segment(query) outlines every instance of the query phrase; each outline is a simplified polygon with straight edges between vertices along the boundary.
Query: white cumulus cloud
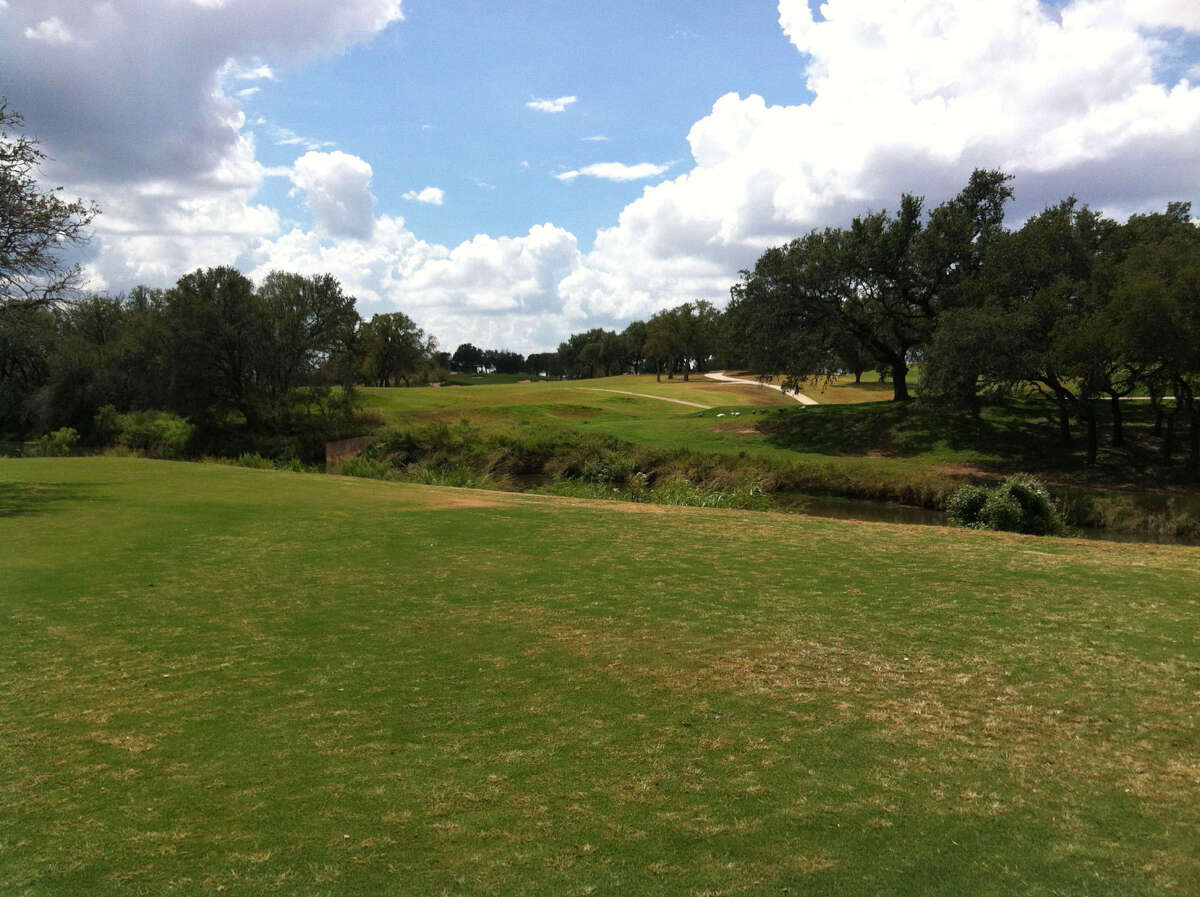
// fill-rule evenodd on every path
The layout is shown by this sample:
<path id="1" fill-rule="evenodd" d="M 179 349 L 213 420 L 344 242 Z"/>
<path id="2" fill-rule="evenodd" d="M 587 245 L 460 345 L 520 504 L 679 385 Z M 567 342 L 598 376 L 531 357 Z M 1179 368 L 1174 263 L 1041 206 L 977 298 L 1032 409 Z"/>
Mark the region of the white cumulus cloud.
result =
<path id="1" fill-rule="evenodd" d="M 565 111 L 566 107 L 577 102 L 577 96 L 564 96 L 552 99 L 547 99 L 535 98 L 526 103 L 526 107 L 537 111 L 549 113 L 560 113 Z"/>
<path id="2" fill-rule="evenodd" d="M 644 186 L 584 254 L 574 234 L 548 222 L 511 237 L 480 234 L 451 248 L 423 240 L 394 215 L 376 213 L 370 162 L 262 120 L 248 128 L 238 93 L 270 78 L 274 69 L 341 52 L 402 18 L 399 0 L 345 0 L 333 5 L 280 1 L 147 4 L 141 0 L 51 0 L 3 5 L 4 24 L 0 36 L 7 100 L 31 122 L 56 166 L 49 174 L 72 193 L 97 198 L 103 209 L 87 267 L 98 287 L 169 283 L 191 267 L 236 262 L 257 278 L 274 268 L 336 275 L 360 301 L 363 314 L 400 308 L 441 338 L 530 351 L 552 346 L 573 330 L 621 323 L 697 297 L 723 301 L 732 282 L 766 247 L 871 209 L 894 208 L 901 191 L 926 194 L 930 206 L 958 191 L 974 167 L 1001 167 L 1016 175 L 1015 220 L 1071 193 L 1113 215 L 1163 207 L 1168 200 L 1193 198 L 1200 161 L 1200 89 L 1163 61 L 1193 58 L 1200 8 L 1194 0 L 1076 0 L 1051 7 L 1033 0 L 825 0 L 816 16 L 808 0 L 779 0 L 779 26 L 796 48 L 796 78 L 813 93 L 808 103 L 774 106 L 756 94 L 720 96 L 687 134 L 691 160 L 675 178 Z M 265 177 L 287 176 L 313 216 L 313 227 L 292 226 L 257 196 Z M 585 177 L 630 181 L 666 174 L 665 165 L 600 163 L 557 174 L 564 182 Z M 266 169 L 257 159 L 254 136 L 307 151 L 294 165 Z M 526 103 L 535 111 L 562 113 L 578 98 L 565 96 Z M 87 36 L 66 54 L 55 44 L 52 20 L 63 36 Z M 492 186 L 463 171 L 460 176 L 486 191 Z"/>
<path id="3" fill-rule="evenodd" d="M 764 248 L 825 224 L 844 224 L 867 209 L 894 208 L 901 192 L 925 193 L 931 205 L 956 193 L 974 167 L 1002 168 L 1016 175 L 1016 220 L 1072 192 L 1095 206 L 1117 215 L 1191 197 L 1200 160 L 1200 89 L 1186 82 L 1158 83 L 1156 63 L 1174 39 L 1163 27 L 1195 31 L 1200 8 L 1195 3 L 1158 0 L 1145 5 L 1106 0 L 1075 0 L 1055 14 L 1033 0 L 825 0 L 817 17 L 807 0 L 779 0 L 780 26 L 802 55 L 797 60 L 814 98 L 806 104 L 773 107 L 757 95 L 721 97 L 688 134 L 694 166 L 683 175 L 651 187 L 623 210 L 614 226 L 602 229 L 580 267 L 560 284 L 565 306 L 586 314 L 624 317 L 700 296 L 722 301 L 739 268 L 748 267 Z"/>
<path id="4" fill-rule="evenodd" d="M 402 194 L 402 198 L 409 201 L 416 201 L 421 203 L 439 206 L 443 205 L 444 199 L 444 191 L 438 187 L 428 186 L 419 191 L 410 190 Z"/>
<path id="5" fill-rule="evenodd" d="M 667 171 L 670 166 L 645 162 L 631 165 L 615 162 L 591 164 L 580 169 L 563 172 L 553 175 L 557 180 L 570 181 L 582 176 L 620 182 L 639 180 L 657 176 Z"/>
<path id="6" fill-rule="evenodd" d="M 339 151 L 329 152 L 308 151 L 294 163 L 291 179 L 296 188 L 304 193 L 306 204 L 313 216 L 317 232 L 327 237 L 365 239 L 370 237 L 374 228 L 374 198 L 370 192 L 371 166 L 359 157 Z"/>
<path id="7" fill-rule="evenodd" d="M 24 31 L 24 35 L 27 39 L 54 44 L 64 45 L 72 43 L 75 39 L 67 27 L 60 18 L 54 16 L 40 22 L 35 26 L 27 27 Z"/>

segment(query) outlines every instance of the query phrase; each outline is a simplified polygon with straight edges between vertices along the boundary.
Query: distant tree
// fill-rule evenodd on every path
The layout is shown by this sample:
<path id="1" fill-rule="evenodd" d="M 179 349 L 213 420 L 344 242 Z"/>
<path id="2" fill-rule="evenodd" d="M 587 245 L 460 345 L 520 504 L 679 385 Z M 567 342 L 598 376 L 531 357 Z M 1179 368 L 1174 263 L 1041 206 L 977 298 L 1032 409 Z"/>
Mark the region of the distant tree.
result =
<path id="1" fill-rule="evenodd" d="M 621 336 L 625 358 L 633 373 L 636 374 L 640 373 L 646 362 L 644 348 L 646 340 L 647 326 L 644 321 L 633 321 L 622 331 Z"/>
<path id="2" fill-rule="evenodd" d="M 9 309 L 0 315 L 0 438 L 21 438 L 34 427 L 36 415 L 33 399 L 38 390 L 47 382 L 50 372 L 50 360 L 59 339 L 54 315 L 46 309 L 28 307 Z"/>
<path id="3" fill-rule="evenodd" d="M 46 157 L 36 140 L 17 133 L 23 124 L 21 116 L 9 109 L 5 101 L 0 98 L 0 313 L 13 308 L 43 307 L 70 295 L 81 278 L 80 266 L 65 264 L 63 251 L 87 240 L 87 228 L 98 211 L 96 205 L 80 200 L 65 202 L 58 194 L 60 190 L 44 190 L 39 183 L 39 170 Z"/>
<path id="4" fill-rule="evenodd" d="M 624 341 L 617 333 L 599 328 L 594 328 L 587 331 L 571 334 L 567 340 L 559 345 L 558 354 L 568 377 L 575 378 L 606 376 L 619 373 L 624 369 L 626 357 Z"/>
<path id="5" fill-rule="evenodd" d="M 646 337 L 642 348 L 648 361 L 654 362 L 657 381 L 661 381 L 663 370 L 667 369 L 669 378 L 673 376 L 675 363 L 683 354 L 681 333 L 676 320 L 676 313 L 674 309 L 663 309 L 651 316 L 646 325 Z"/>
<path id="6" fill-rule="evenodd" d="M 327 274 L 310 277 L 279 272 L 270 273 L 257 292 L 250 280 L 232 267 L 198 270 L 182 277 L 165 297 L 171 409 L 202 422 L 220 423 L 234 409 L 242 414 L 250 431 L 269 433 L 287 425 L 291 414 L 290 393 L 295 387 L 314 383 L 319 370 L 337 353 L 358 321 L 353 297 L 345 295 L 336 279 Z"/>
<path id="7" fill-rule="evenodd" d="M 703 299 L 677 306 L 670 319 L 679 332 L 679 349 L 683 359 L 684 380 L 687 381 L 689 371 L 693 366 L 701 372 L 707 369 L 709 359 L 716 350 L 719 336 L 720 313 L 710 302 Z"/>
<path id="8" fill-rule="evenodd" d="M 450 366 L 453 371 L 476 373 L 481 372 L 484 362 L 484 354 L 482 350 L 469 343 L 464 343 L 457 347 L 450 360 Z"/>
<path id="9" fill-rule="evenodd" d="M 405 314 L 398 312 L 374 315 L 370 322 L 363 326 L 364 347 L 362 363 L 363 378 L 372 385 L 384 387 L 394 385 L 398 379 L 409 387 L 411 378 L 430 362 L 433 348 L 423 331 Z"/>
<path id="10" fill-rule="evenodd" d="M 995 241 L 982 277 L 984 301 L 955 308 L 943 316 L 925 358 L 925 376 L 931 398 L 940 395 L 960 406 L 972 402 L 978 390 L 994 387 L 1005 389 L 1024 384 L 1034 387 L 1056 405 L 1062 442 L 1072 444 L 1071 420 L 1078 420 L 1086 434 L 1088 463 L 1095 463 L 1098 444 L 1098 401 L 1106 394 L 1112 395 L 1118 427 L 1120 419 L 1118 398 L 1128 392 L 1137 376 L 1121 346 L 1113 315 L 1112 286 L 1122 244 L 1118 225 L 1070 198 L 1029 219 L 1020 230 Z"/>
<path id="11" fill-rule="evenodd" d="M 484 351 L 484 364 L 489 369 L 501 374 L 516 374 L 521 372 L 525 359 L 521 354 L 505 349 L 496 350 L 492 349 Z"/>
<path id="12" fill-rule="evenodd" d="M 1192 221 L 1189 203 L 1170 203 L 1165 213 L 1132 216 L 1123 229 L 1127 248 L 1117 271 L 1112 303 L 1112 326 L 1123 348 L 1141 373 L 1155 404 L 1158 429 L 1166 420 L 1163 448 L 1164 462 L 1171 463 L 1180 414 L 1187 422 L 1188 468 L 1200 476 L 1200 229 Z M 1175 397 L 1168 414 L 1163 411 L 1163 397 L 1168 389 Z"/>
<path id="13" fill-rule="evenodd" d="M 278 415 L 287 409 L 289 394 L 294 387 L 311 383 L 316 373 L 338 345 L 344 333 L 359 323 L 354 297 L 345 294 L 336 278 L 329 274 L 306 276 L 285 272 L 271 272 L 259 286 L 254 296 L 255 318 L 260 329 L 258 347 L 254 360 L 254 373 L 259 399 L 268 413 Z"/>
<path id="14" fill-rule="evenodd" d="M 167 316 L 170 344 L 168 355 L 171 365 L 171 407 L 186 416 L 203 421 L 221 421 L 231 409 L 241 412 L 252 429 L 257 429 L 262 420 L 262 407 L 257 395 L 256 357 L 260 349 L 257 342 L 261 328 L 252 282 L 233 267 L 221 267 L 197 270 L 181 277 L 167 295 Z"/>
<path id="15" fill-rule="evenodd" d="M 755 368 L 764 372 L 783 371 L 787 386 L 797 386 L 814 377 L 832 377 L 842 368 L 841 352 L 851 339 L 869 355 L 874 365 L 890 370 L 895 401 L 908 401 L 907 375 L 911 361 L 929 341 L 938 316 L 963 303 L 981 269 L 990 245 L 1003 235 L 1003 205 L 1011 196 L 1010 177 L 1002 172 L 976 170 L 961 193 L 924 216 L 922 198 L 905 194 L 895 215 L 883 211 L 856 218 L 847 229 L 828 228 L 768 250 L 731 290 L 730 314 L 741 334 L 741 346 Z"/>

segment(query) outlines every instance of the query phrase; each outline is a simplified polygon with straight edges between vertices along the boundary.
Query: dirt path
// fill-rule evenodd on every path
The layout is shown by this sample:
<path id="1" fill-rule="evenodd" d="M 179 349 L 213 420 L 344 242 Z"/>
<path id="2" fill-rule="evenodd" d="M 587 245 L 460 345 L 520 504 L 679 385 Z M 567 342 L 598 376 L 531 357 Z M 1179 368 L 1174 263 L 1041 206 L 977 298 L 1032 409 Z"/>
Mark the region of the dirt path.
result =
<path id="1" fill-rule="evenodd" d="M 815 405 L 820 404 L 809 396 L 798 391 L 792 391 L 784 390 L 780 385 L 732 377 L 721 371 L 705 373 L 705 377 L 722 382 L 727 382 L 761 386 L 777 390 L 804 405 Z"/>
<path id="2" fill-rule="evenodd" d="M 598 391 L 659 400 L 707 410 L 711 408 L 711 406 L 685 400 L 620 390 L 590 387 L 574 387 L 577 389 L 591 391 Z"/>

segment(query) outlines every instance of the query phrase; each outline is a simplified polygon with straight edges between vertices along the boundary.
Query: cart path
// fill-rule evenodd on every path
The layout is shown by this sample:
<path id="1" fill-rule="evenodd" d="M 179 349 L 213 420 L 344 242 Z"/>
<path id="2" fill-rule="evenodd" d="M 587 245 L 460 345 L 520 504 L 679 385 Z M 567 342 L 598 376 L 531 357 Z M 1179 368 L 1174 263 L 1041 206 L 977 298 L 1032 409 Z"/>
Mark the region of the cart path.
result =
<path id="1" fill-rule="evenodd" d="M 659 400 L 707 410 L 711 408 L 711 406 L 685 400 L 653 395 L 613 389 L 590 387 L 574 387 L 577 389 L 591 391 L 598 391 Z"/>
<path id="2" fill-rule="evenodd" d="M 762 383 L 758 381 L 732 377 L 721 371 L 705 373 L 706 377 L 713 380 L 759 386 L 775 389 L 799 402 L 804 405 L 815 405 L 819 404 L 816 400 L 805 394 L 798 391 L 784 390 L 782 386 L 770 383 Z"/>

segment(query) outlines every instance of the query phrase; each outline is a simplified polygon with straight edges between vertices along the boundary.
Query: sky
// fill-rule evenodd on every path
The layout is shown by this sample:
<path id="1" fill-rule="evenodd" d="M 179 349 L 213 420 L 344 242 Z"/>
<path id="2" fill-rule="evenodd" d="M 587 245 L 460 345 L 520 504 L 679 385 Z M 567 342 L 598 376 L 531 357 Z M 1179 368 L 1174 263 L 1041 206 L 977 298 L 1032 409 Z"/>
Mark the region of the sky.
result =
<path id="1" fill-rule="evenodd" d="M 1070 194 L 1116 218 L 1200 198 L 1200 4 L 1195 0 L 798 0 L 512 1 L 336 0 L 0 0 L 0 91 L 50 157 L 45 178 L 102 207 L 82 259 L 91 288 L 116 293 L 136 285 L 167 286 L 194 268 L 232 263 L 257 281 L 273 270 L 335 274 L 365 315 L 403 310 L 450 352 L 461 342 L 528 353 L 554 348 L 573 331 L 624 324 L 685 301 L 707 299 L 724 306 L 730 287 L 766 248 L 869 211 L 895 208 L 902 192 L 924 195 L 929 208 L 957 193 L 975 167 L 1004 169 L 1015 177 L 1010 226 Z"/>

